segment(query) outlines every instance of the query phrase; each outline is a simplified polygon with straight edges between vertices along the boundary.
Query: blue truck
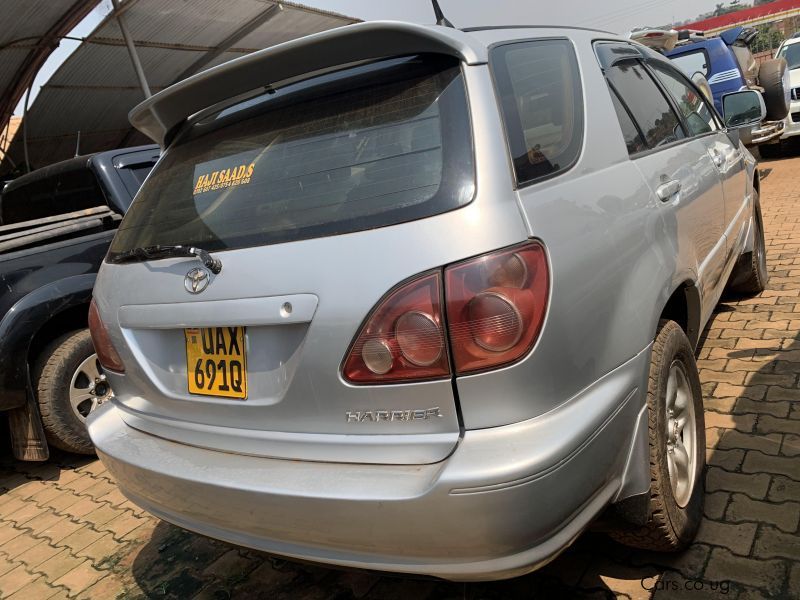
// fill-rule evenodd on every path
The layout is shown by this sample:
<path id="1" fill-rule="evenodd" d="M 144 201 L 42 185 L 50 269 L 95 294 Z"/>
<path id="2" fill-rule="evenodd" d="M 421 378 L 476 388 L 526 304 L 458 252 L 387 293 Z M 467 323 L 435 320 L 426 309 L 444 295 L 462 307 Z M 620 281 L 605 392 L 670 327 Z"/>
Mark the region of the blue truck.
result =
<path id="1" fill-rule="evenodd" d="M 697 32 L 685 31 L 678 32 L 678 43 L 674 48 L 663 53 L 690 77 L 698 73 L 702 74 L 710 85 L 714 103 L 719 113 L 723 114 L 722 99 L 726 94 L 744 89 L 754 89 L 761 92 L 766 110 L 766 117 L 762 123 L 743 135 L 743 141 L 750 146 L 759 146 L 762 152 L 777 142 L 782 135 L 790 105 L 790 94 L 789 71 L 786 61 L 782 58 L 768 60 L 758 64 L 749 47 L 758 33 L 751 27 L 737 27 L 725 31 L 714 37 L 706 37 Z"/>

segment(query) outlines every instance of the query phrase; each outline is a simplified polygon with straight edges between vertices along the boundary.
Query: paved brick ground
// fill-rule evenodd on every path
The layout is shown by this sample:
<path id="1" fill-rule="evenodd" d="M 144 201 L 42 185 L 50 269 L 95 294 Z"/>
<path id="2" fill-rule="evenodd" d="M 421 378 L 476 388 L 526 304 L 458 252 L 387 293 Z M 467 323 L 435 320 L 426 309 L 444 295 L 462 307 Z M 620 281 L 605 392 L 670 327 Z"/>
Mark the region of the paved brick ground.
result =
<path id="1" fill-rule="evenodd" d="M 146 597 L 219 599 L 238 598 L 368 599 L 613 597 L 640 598 L 800 598 L 800 408 L 798 382 L 800 360 L 800 157 L 762 163 L 768 174 L 763 184 L 762 202 L 769 249 L 770 287 L 758 299 L 721 303 L 697 355 L 706 398 L 708 458 L 706 516 L 696 543 L 682 555 L 668 557 L 628 550 L 593 532 L 582 536 L 574 546 L 542 572 L 507 582 L 468 585 L 377 576 L 288 563 L 191 534 L 146 515 L 121 495 L 99 461 L 57 455 L 49 464 L 24 464 L 0 458 L 0 597 L 29 600 L 71 598 L 105 599 Z"/>

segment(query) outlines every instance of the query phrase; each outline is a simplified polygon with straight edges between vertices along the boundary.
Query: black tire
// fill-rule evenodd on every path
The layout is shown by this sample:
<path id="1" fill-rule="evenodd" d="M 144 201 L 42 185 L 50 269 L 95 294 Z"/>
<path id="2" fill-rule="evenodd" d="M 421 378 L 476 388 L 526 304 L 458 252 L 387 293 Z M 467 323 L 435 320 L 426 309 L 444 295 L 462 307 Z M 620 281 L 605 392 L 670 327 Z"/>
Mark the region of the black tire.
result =
<path id="1" fill-rule="evenodd" d="M 767 113 L 767 120 L 774 121 L 785 119 L 790 109 L 790 90 L 787 77 L 788 65 L 784 58 L 765 61 L 760 65 L 758 74 L 759 84 L 764 90 L 763 95 Z"/>
<path id="2" fill-rule="evenodd" d="M 647 392 L 649 419 L 651 485 L 650 494 L 650 519 L 644 526 L 624 525 L 608 533 L 612 538 L 631 547 L 653 551 L 676 552 L 685 549 L 694 539 L 702 518 L 704 496 L 705 438 L 703 402 L 699 378 L 692 348 L 684 332 L 678 324 L 673 321 L 661 319 L 653 346 Z M 678 363 L 676 368 L 683 369 L 685 387 L 690 393 L 695 425 L 693 485 L 681 491 L 688 498 L 683 506 L 679 505 L 674 493 L 668 464 L 667 413 L 667 386 L 673 363 Z"/>
<path id="3" fill-rule="evenodd" d="M 41 353 L 34 368 L 34 384 L 46 438 L 49 444 L 64 451 L 80 454 L 91 454 L 95 453 L 84 422 L 75 414 L 70 402 L 70 391 L 73 376 L 83 362 L 95 353 L 89 330 L 84 329 L 65 334 L 51 342 Z"/>
<path id="4" fill-rule="evenodd" d="M 743 254 L 739 257 L 729 279 L 727 286 L 728 291 L 736 295 L 753 296 L 758 294 L 765 289 L 769 279 L 766 261 L 766 247 L 765 243 L 762 217 L 758 192 L 754 190 L 754 213 L 753 218 L 754 228 L 754 250 Z"/>

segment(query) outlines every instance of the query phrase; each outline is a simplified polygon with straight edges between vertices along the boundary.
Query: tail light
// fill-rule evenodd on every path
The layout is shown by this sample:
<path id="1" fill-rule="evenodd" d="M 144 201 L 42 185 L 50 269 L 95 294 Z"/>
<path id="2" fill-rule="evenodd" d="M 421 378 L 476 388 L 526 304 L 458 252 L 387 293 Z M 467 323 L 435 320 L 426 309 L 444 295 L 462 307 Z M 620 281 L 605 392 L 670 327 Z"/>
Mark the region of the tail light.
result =
<path id="1" fill-rule="evenodd" d="M 546 312 L 549 289 L 549 276 L 546 258 L 542 245 L 535 241 L 479 257 L 445 268 L 445 289 L 450 339 L 455 370 L 459 374 L 499 367 L 517 360 L 529 352 L 538 337 Z"/>
<path id="2" fill-rule="evenodd" d="M 94 299 L 92 299 L 89 310 L 88 322 L 93 343 L 100 363 L 105 369 L 116 372 L 121 373 L 125 371 L 122 361 L 111 341 L 106 328 L 99 315 Z"/>
<path id="3" fill-rule="evenodd" d="M 392 292 L 378 305 L 361 330 L 351 348 L 343 368 L 344 378 L 355 383 L 374 383 L 435 378 L 449 375 L 450 371 L 444 334 L 441 307 L 441 275 L 437 272 L 425 275 L 404 285 Z"/>
<path id="4" fill-rule="evenodd" d="M 549 275 L 544 249 L 539 242 L 530 242 L 453 265 L 444 269 L 444 291 L 446 302 L 447 328 L 455 372 L 461 374 L 495 368 L 514 362 L 530 351 L 539 335 L 546 311 L 549 288 Z M 354 383 L 373 383 L 407 381 L 442 377 L 450 375 L 444 320 L 441 305 L 441 274 L 436 272 L 426 274 L 397 288 L 381 301 L 361 329 L 350 349 L 343 367 L 344 378 Z"/>

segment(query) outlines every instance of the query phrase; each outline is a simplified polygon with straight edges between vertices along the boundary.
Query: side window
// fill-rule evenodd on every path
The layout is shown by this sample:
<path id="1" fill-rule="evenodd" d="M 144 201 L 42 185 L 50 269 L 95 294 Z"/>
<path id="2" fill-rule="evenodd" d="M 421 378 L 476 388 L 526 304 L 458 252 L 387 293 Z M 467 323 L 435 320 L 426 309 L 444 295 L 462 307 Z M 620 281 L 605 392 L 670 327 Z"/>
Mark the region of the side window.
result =
<path id="1" fill-rule="evenodd" d="M 627 110 L 622 103 L 614 90 L 611 90 L 612 101 L 622 130 L 623 135 L 629 154 L 635 154 L 644 151 L 647 147 L 641 134 Z"/>
<path id="2" fill-rule="evenodd" d="M 680 68 L 686 75 L 690 77 L 699 72 L 706 77 L 709 77 L 708 60 L 704 50 L 698 50 L 692 52 L 670 57 L 670 60 Z"/>
<path id="3" fill-rule="evenodd" d="M 702 135 L 719 129 L 713 113 L 704 97 L 685 81 L 682 75 L 656 63 L 651 64 L 658 78 L 672 96 L 680 110 L 691 135 Z"/>
<path id="4" fill-rule="evenodd" d="M 655 148 L 684 138 L 685 134 L 678 117 L 657 85 L 639 61 L 627 61 L 617 64 L 606 70 L 606 75 L 620 99 L 627 106 L 631 115 L 641 131 L 649 148 Z"/>
<path id="5" fill-rule="evenodd" d="M 542 40 L 501 45 L 492 51 L 491 64 L 501 105 L 506 132 L 518 183 L 525 183 L 554 175 L 571 167 L 577 159 L 581 149 L 583 133 L 583 104 L 577 60 L 571 44 L 566 40 Z"/>

